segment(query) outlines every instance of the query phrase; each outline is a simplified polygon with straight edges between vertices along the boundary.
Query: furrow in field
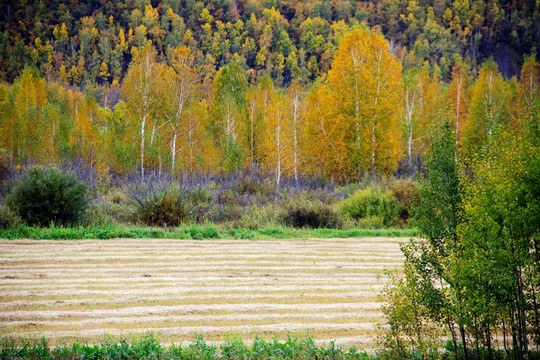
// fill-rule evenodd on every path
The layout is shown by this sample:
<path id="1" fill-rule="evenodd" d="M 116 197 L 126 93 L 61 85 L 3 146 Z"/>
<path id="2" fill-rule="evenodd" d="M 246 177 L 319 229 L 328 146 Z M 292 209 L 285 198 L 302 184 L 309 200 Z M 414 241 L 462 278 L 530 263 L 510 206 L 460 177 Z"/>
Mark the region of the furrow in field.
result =
<path id="1" fill-rule="evenodd" d="M 273 333 L 295 331 L 351 331 L 364 330 L 369 333 L 372 329 L 372 325 L 365 323 L 346 323 L 342 324 L 330 323 L 316 323 L 307 324 L 303 323 L 286 323 L 261 325 L 253 324 L 246 325 L 216 326 L 181 326 L 159 327 L 154 328 L 150 327 L 131 329 L 127 331 L 123 329 L 109 329 L 105 331 L 101 328 L 97 329 L 40 331 L 40 336 L 50 337 L 81 336 L 95 337 L 96 335 L 107 334 L 137 333 L 144 332 L 168 332 L 183 336 L 189 336 L 195 333 L 208 334 L 224 334 L 228 332 L 239 333 Z M 15 335 L 7 332 L 6 336 Z"/>
<path id="2" fill-rule="evenodd" d="M 101 273 L 115 273 L 120 274 L 142 268 L 152 271 L 182 273 L 198 273 L 202 272 L 206 273 L 215 272 L 221 273 L 233 270 L 245 272 L 263 271 L 282 272 L 297 272 L 324 271 L 333 273 L 368 272 L 375 270 L 380 270 L 380 265 L 376 264 L 369 264 L 349 265 L 336 263 L 322 265 L 318 264 L 292 265 L 274 263 L 266 265 L 255 264 L 233 265 L 225 264 L 216 266 L 212 265 L 184 265 L 170 266 L 170 264 L 155 264 L 127 266 L 111 266 L 107 265 L 101 266 L 89 266 L 70 269 L 70 274 L 75 275 L 83 276 L 94 273 L 98 271 Z M 32 271 L 41 270 L 42 273 L 56 273 L 63 268 L 43 269 L 32 269 Z M 0 274 L 9 273 L 16 269 L 0 269 Z M 391 264 L 387 263 L 386 267 L 396 267 L 400 264 Z"/>
<path id="3" fill-rule="evenodd" d="M 35 319 L 25 320 L 10 320 L 9 325 L 0 325 L 2 327 L 36 327 L 36 328 L 48 326 L 55 327 L 67 327 L 75 325 L 79 327 L 85 327 L 98 325 L 123 324 L 142 324 L 179 323 L 183 325 L 196 322 L 202 325 L 206 322 L 224 323 L 244 322 L 242 323 L 265 322 L 279 322 L 290 321 L 297 322 L 301 321 L 306 322 L 328 321 L 341 322 L 350 322 L 353 320 L 367 322 L 382 319 L 378 313 L 371 313 L 359 314 L 353 311 L 333 311 L 331 312 L 319 313 L 315 312 L 311 313 L 307 312 L 302 314 L 291 312 L 280 313 L 276 312 L 266 312 L 227 314 L 191 315 L 178 315 L 170 314 L 158 316 L 154 315 L 128 316 L 121 317 L 85 318 L 71 318 L 68 320 L 39 320 Z M 8 319 L 0 319 L 4 321 Z"/>
<path id="4" fill-rule="evenodd" d="M 237 312 L 269 311 L 295 308 L 299 311 L 308 310 L 329 311 L 340 309 L 362 311 L 369 310 L 376 310 L 380 308 L 380 303 L 375 301 L 364 301 L 360 302 L 320 303 L 304 302 L 300 308 L 290 303 L 230 303 L 208 304 L 188 304 L 166 305 L 145 305 L 106 309 L 100 308 L 65 310 L 61 309 L 53 310 L 42 310 L 38 312 L 31 310 L 20 310 L 2 311 L 0 314 L 3 318 L 57 318 L 76 315 L 78 316 L 85 315 L 92 317 L 139 315 L 145 314 L 150 315 L 164 314 L 174 311 L 182 311 L 186 313 L 201 311 L 215 310 Z"/>
<path id="5" fill-rule="evenodd" d="M 242 295 L 247 296 L 262 294 L 277 294 L 290 295 L 311 293 L 332 295 L 341 294 L 352 294 L 353 292 L 359 295 L 363 295 L 372 294 L 374 290 L 381 289 L 381 285 L 367 284 L 360 284 L 344 286 L 335 286 L 330 288 L 307 286 L 300 286 L 300 287 L 273 285 L 270 284 L 265 286 L 254 286 L 247 289 L 242 287 L 216 288 L 188 287 L 184 287 L 180 285 L 176 287 L 170 287 L 150 288 L 143 286 L 137 288 L 127 289 L 116 287 L 116 294 L 124 296 L 143 296 L 147 297 L 152 296 L 188 296 L 192 297 Z M 18 300 L 31 296 L 35 299 L 45 298 L 54 300 L 67 299 L 75 299 L 79 300 L 98 297 L 105 297 L 110 296 L 110 289 L 101 290 L 83 289 L 57 289 L 49 287 L 45 290 L 38 291 L 24 290 L 4 290 L 0 296 L 0 302 L 4 303 Z"/>
<path id="6" fill-rule="evenodd" d="M 356 283 L 360 281 L 377 281 L 377 276 L 382 273 L 359 273 L 349 277 L 348 274 L 338 274 L 334 276 L 331 274 L 317 274 L 317 279 L 307 273 L 271 274 L 267 273 L 253 274 L 226 274 L 210 276 L 203 274 L 199 275 L 187 276 L 183 274 L 168 274 L 166 275 L 148 274 L 142 269 L 134 269 L 132 273 L 124 276 L 90 277 L 80 278 L 64 275 L 59 279 L 61 272 L 55 277 L 46 277 L 39 274 L 14 274 L 0 279 L 0 284 L 10 284 L 15 283 L 22 286 L 47 283 L 51 286 L 58 285 L 74 285 L 79 286 L 82 282 L 93 286 L 97 283 L 109 284 L 130 282 L 143 284 L 148 283 L 197 283 L 201 284 L 218 283 L 241 283 L 247 286 L 253 282 L 263 282 L 274 281 L 291 283 Z"/>
<path id="7" fill-rule="evenodd" d="M 23 312 L 9 313 L 14 316 L 0 317 L 0 327 L 5 326 L 9 323 L 21 322 L 28 323 L 63 321 L 69 323 L 73 322 L 80 323 L 86 321 L 92 322 L 99 321 L 124 321 L 121 319 L 142 318 L 162 319 L 173 318 L 211 318 L 211 319 L 230 316 L 235 318 L 250 317 L 258 317 L 277 316 L 275 317 L 316 316 L 340 317 L 343 316 L 356 316 L 360 318 L 379 318 L 381 315 L 378 308 L 369 309 L 365 308 L 351 307 L 347 308 L 339 307 L 320 309 L 321 308 L 303 309 L 300 314 L 297 307 L 290 306 L 285 308 L 267 308 L 261 309 L 260 307 L 244 308 L 246 307 L 235 309 L 230 307 L 224 308 L 207 307 L 194 309 L 187 311 L 183 308 L 175 309 L 170 309 L 166 312 L 157 313 L 152 310 L 146 312 L 140 311 L 137 313 L 120 313 L 113 316 L 107 313 L 97 314 L 93 313 L 89 315 L 87 312 L 75 311 L 64 311 L 61 315 L 56 312 L 49 312 L 49 314 L 31 314 Z M 51 313 L 60 316 L 50 316 Z"/>
<path id="8" fill-rule="evenodd" d="M 381 275 L 383 269 L 401 269 L 402 259 L 399 244 L 404 239 L 362 238 L 358 239 L 264 240 L 260 241 L 238 240 L 206 240 L 126 239 L 102 241 L 0 241 L 0 335 L 49 336 L 53 341 L 94 340 L 106 334 L 125 334 L 156 331 L 165 343 L 191 339 L 194 333 L 200 333 L 208 340 L 223 340 L 231 331 L 248 341 L 256 335 L 284 338 L 289 334 L 311 335 L 318 343 L 335 339 L 337 344 L 372 347 L 372 336 L 378 331 L 374 323 L 383 321 L 377 297 L 387 279 Z"/>
<path id="9" fill-rule="evenodd" d="M 222 303 L 223 301 L 246 302 L 263 300 L 281 302 L 288 299 L 294 302 L 308 300 L 314 298 L 325 301 L 334 301 L 339 302 L 351 299 L 373 299 L 373 291 L 365 291 L 334 293 L 326 294 L 322 295 L 318 293 L 291 293 L 277 294 L 273 293 L 257 294 L 228 294 L 176 295 L 164 295 L 144 296 L 144 294 L 132 295 L 120 291 L 115 294 L 116 299 L 113 301 L 108 297 L 94 298 L 96 297 L 86 297 L 75 299 L 68 299 L 61 297 L 56 297 L 52 300 L 42 300 L 32 299 L 32 307 L 35 308 L 39 307 L 48 308 L 61 306 L 65 307 L 74 305 L 77 306 L 81 304 L 98 305 L 105 307 L 113 305 L 128 305 L 139 302 L 142 299 L 146 303 L 210 303 Z M 27 304 L 27 300 L 5 300 L 0 296 L 0 309 L 21 308 Z"/>
<path id="10" fill-rule="evenodd" d="M 228 260 L 223 260 L 223 256 L 218 262 L 215 258 L 205 258 L 192 259 L 152 257 L 150 261 L 145 261 L 139 257 L 131 259 L 122 258 L 112 259 L 92 259 L 84 260 L 71 258 L 71 261 L 63 261 L 56 258 L 52 259 L 34 259 L 28 260 L 4 259 L 0 260 L 0 271 L 11 270 L 40 269 L 54 269 L 69 266 L 73 269 L 80 269 L 87 265 L 98 266 L 105 266 L 111 268 L 120 268 L 126 266 L 136 267 L 141 266 L 149 267 L 168 266 L 175 268 L 186 267 L 190 268 L 192 267 L 196 268 L 201 267 L 201 261 L 212 261 L 212 267 L 229 267 L 236 266 L 243 267 L 255 264 L 262 267 L 265 266 L 271 267 L 278 266 L 327 266 L 338 265 L 350 267 L 367 266 L 380 266 L 382 264 L 400 264 L 401 257 L 386 257 L 382 258 L 364 257 L 353 258 L 331 257 L 326 256 L 318 258 L 313 256 L 308 259 L 297 259 L 293 257 L 287 258 L 271 258 L 273 257 L 239 260 L 236 256 Z"/>
<path id="11" fill-rule="evenodd" d="M 312 292 L 329 293 L 363 289 L 380 290 L 383 286 L 377 278 L 372 281 L 365 281 L 335 285 L 295 283 L 284 284 L 254 282 L 240 286 L 236 284 L 226 285 L 219 283 L 206 284 L 196 283 L 183 283 L 179 282 L 175 284 L 167 283 L 122 283 L 110 284 L 106 283 L 96 284 L 87 283 L 68 285 L 52 285 L 26 284 L 21 291 L 21 284 L 17 284 L 0 286 L 1 294 L 0 299 L 5 299 L 9 296 L 51 296 L 64 295 L 68 296 L 93 295 L 109 295 L 111 291 L 125 291 L 132 295 L 140 293 L 149 295 L 167 293 L 171 294 L 224 293 L 256 293 L 273 291 L 274 292 Z"/>
<path id="12" fill-rule="evenodd" d="M 111 329 L 134 330 L 141 328 L 150 328 L 191 327 L 210 326 L 226 328 L 243 325 L 257 326 L 290 323 L 304 324 L 306 326 L 310 326 L 315 323 L 323 324 L 364 324 L 371 327 L 377 321 L 382 321 L 382 318 L 373 316 L 361 316 L 351 313 L 342 313 L 303 315 L 257 313 L 245 315 L 199 316 L 142 317 L 132 317 L 108 319 L 87 319 L 75 322 L 71 321 L 14 321 L 6 325 L 1 325 L 2 331 L 6 333 L 14 333 L 23 331 L 29 333 L 39 333 L 45 331 L 67 331 Z"/>

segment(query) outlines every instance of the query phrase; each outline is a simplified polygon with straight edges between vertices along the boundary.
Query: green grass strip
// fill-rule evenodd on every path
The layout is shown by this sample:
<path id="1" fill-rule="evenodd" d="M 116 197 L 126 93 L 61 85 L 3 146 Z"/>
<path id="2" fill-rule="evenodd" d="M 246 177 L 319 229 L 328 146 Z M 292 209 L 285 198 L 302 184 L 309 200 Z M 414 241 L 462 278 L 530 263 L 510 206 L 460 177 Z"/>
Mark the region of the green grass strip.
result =
<path id="1" fill-rule="evenodd" d="M 290 337 L 281 343 L 277 338 L 269 341 L 256 337 L 252 345 L 248 346 L 239 338 L 233 336 L 218 346 L 207 344 L 200 336 L 195 338 L 192 343 L 186 346 L 177 345 L 163 346 L 155 335 L 148 334 L 130 339 L 121 338 L 119 339 L 109 338 L 93 344 L 83 343 L 77 343 L 52 347 L 45 338 L 37 339 L 15 339 L 5 338 L 0 340 L 0 359 L 43 359 L 47 360 L 60 359 L 156 359 L 217 360 L 221 359 L 240 360 L 250 359 L 254 360 L 283 359 L 292 359 L 299 360 L 304 359 L 367 360 L 373 359 L 377 357 L 355 349 L 344 350 L 332 344 L 327 347 L 316 346 L 311 338 L 301 339 Z"/>
<path id="2" fill-rule="evenodd" d="M 0 229 L 0 239 L 9 239 L 62 240 L 95 239 L 135 238 L 199 239 L 246 239 L 255 240 L 280 239 L 337 238 L 364 237 L 413 237 L 418 236 L 418 232 L 415 228 L 403 229 L 398 228 L 384 229 L 303 229 L 281 227 L 276 227 L 250 230 L 241 228 L 229 229 L 223 229 L 211 224 L 205 225 L 186 225 L 171 229 L 148 227 L 124 226 L 76 227 L 54 227 L 42 228 L 22 226 L 6 229 Z"/>

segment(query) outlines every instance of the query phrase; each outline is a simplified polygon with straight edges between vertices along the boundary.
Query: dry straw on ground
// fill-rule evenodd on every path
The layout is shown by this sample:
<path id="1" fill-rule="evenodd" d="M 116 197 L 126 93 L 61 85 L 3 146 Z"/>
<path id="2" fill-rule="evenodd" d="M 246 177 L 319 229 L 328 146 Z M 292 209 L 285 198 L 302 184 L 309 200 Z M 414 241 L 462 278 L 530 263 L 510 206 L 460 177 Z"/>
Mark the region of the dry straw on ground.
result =
<path id="1" fill-rule="evenodd" d="M 163 342 L 188 342 L 196 332 L 211 341 L 220 341 L 233 331 L 248 341 L 258 334 L 264 337 L 286 337 L 289 333 L 300 336 L 311 335 L 319 344 L 334 340 L 341 346 L 352 345 L 369 349 L 374 346 L 372 337 L 376 332 L 376 323 L 382 320 L 377 297 L 385 278 L 378 279 L 384 268 L 400 268 L 403 259 L 398 244 L 403 239 L 373 238 L 349 239 L 249 241 L 237 240 L 219 240 L 203 241 L 169 240 L 49 241 L 0 241 L 0 336 L 47 336 L 55 343 L 76 339 L 93 340 L 106 334 L 125 335 L 149 331 L 158 332 Z"/>

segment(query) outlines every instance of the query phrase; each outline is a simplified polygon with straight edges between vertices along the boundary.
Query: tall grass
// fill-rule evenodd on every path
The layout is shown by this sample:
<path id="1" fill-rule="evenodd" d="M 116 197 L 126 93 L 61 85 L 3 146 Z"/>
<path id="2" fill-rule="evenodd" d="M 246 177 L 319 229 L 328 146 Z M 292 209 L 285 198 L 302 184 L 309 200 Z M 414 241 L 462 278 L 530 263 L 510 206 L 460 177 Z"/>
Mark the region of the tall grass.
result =
<path id="1" fill-rule="evenodd" d="M 156 360 L 160 359 L 183 360 L 264 360 L 277 359 L 312 360 L 388 360 L 421 359 L 420 354 L 414 349 L 407 350 L 407 356 L 397 355 L 383 349 L 371 354 L 353 347 L 346 349 L 337 346 L 332 342 L 327 346 L 317 346 L 311 338 L 301 339 L 289 336 L 284 342 L 280 341 L 276 338 L 269 341 L 256 336 L 251 345 L 247 345 L 238 337 L 233 335 L 219 346 L 206 343 L 201 336 L 196 336 L 190 344 L 186 345 L 173 344 L 168 346 L 162 345 L 156 335 L 151 333 L 143 335 L 117 339 L 110 337 L 92 344 L 79 342 L 52 347 L 46 338 L 33 339 L 19 338 L 0 338 L 0 360 L 30 360 L 39 359 L 48 360 L 87 359 L 91 360 L 106 359 L 126 360 L 131 359 Z M 452 359 L 451 341 L 441 347 L 441 351 L 432 353 L 429 358 L 433 360 L 441 359 Z M 501 349 L 492 352 L 492 358 L 502 360 L 514 358 Z M 531 350 L 530 359 L 539 359 L 539 353 Z M 482 357 L 488 359 L 488 354 L 481 351 Z"/>
<path id="2" fill-rule="evenodd" d="M 67 240 L 90 239 L 101 240 L 119 238 L 133 238 L 137 239 L 152 238 L 175 239 L 193 239 L 197 240 L 212 239 L 250 239 L 254 240 L 299 238 L 303 239 L 312 238 L 339 238 L 362 237 L 413 237 L 418 235 L 417 229 L 411 228 L 363 229 L 328 229 L 292 228 L 279 226 L 259 229 L 233 228 L 221 228 L 212 224 L 202 225 L 184 225 L 174 228 L 123 226 L 112 225 L 81 227 L 61 227 L 51 226 L 47 228 L 37 228 L 23 225 L 6 229 L 0 229 L 0 239 Z"/>
<path id="3" fill-rule="evenodd" d="M 45 338 L 37 339 L 23 339 L 5 338 L 0 341 L 0 359 L 43 359 L 47 360 L 60 359 L 182 359 L 188 360 L 249 359 L 293 359 L 297 360 L 308 359 L 339 359 L 363 360 L 374 359 L 378 357 L 354 349 L 344 350 L 332 344 L 328 347 L 317 347 L 311 338 L 301 339 L 290 337 L 282 343 L 276 339 L 269 341 L 256 337 L 250 347 L 240 339 L 234 336 L 219 346 L 207 344 L 200 336 L 196 337 L 192 343 L 186 346 L 176 345 L 165 346 L 160 344 L 158 337 L 152 334 L 147 334 L 142 336 L 129 339 L 122 338 L 117 340 L 108 338 L 94 344 L 82 343 L 76 343 L 52 347 Z"/>

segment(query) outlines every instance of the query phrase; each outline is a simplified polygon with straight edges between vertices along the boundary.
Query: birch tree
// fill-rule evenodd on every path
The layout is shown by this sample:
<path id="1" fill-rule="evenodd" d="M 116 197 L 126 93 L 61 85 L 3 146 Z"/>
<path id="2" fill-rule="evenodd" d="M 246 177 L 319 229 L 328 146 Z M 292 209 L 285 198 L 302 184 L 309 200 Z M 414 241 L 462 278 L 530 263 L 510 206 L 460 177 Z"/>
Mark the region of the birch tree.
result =
<path id="1" fill-rule="evenodd" d="M 292 148 L 290 119 L 288 115 L 288 106 L 285 94 L 281 93 L 277 93 L 272 98 L 268 115 L 265 119 L 265 130 L 263 140 L 263 147 L 265 155 L 265 164 L 269 171 L 275 174 L 276 185 L 279 189 L 284 174 L 288 173 L 291 167 L 291 152 Z"/>
<path id="2" fill-rule="evenodd" d="M 328 85 L 333 95 L 343 129 L 351 134 L 349 141 L 353 158 L 353 165 L 358 177 L 369 174 L 373 176 L 393 170 L 397 164 L 400 155 L 399 150 L 400 129 L 399 122 L 401 82 L 401 64 L 390 52 L 389 46 L 382 35 L 371 32 L 364 28 L 356 28 L 346 35 L 341 41 L 333 63 L 328 75 Z"/>
<path id="3" fill-rule="evenodd" d="M 449 86 L 448 92 L 449 108 L 449 118 L 454 120 L 455 138 L 455 142 L 456 148 L 462 141 L 462 130 L 465 126 L 464 125 L 468 111 L 468 101 L 466 92 L 468 85 L 468 76 L 462 64 L 458 64 L 452 71 L 452 81 Z"/>
<path id="4" fill-rule="evenodd" d="M 192 103 L 197 101 L 196 96 L 197 86 L 201 73 L 199 69 L 194 65 L 194 58 L 189 48 L 185 47 L 179 47 L 174 50 L 172 64 L 173 72 L 167 82 L 167 92 L 169 99 L 167 106 L 166 116 L 168 121 L 167 128 L 170 138 L 169 142 L 171 161 L 171 169 L 174 173 L 176 164 L 176 157 L 179 151 L 185 146 L 195 146 L 194 133 L 196 126 L 193 122 L 194 118 L 189 115 L 189 107 L 193 105 Z M 178 144 L 179 137 L 186 140 L 186 144 Z"/>
<path id="5" fill-rule="evenodd" d="M 125 77 L 122 88 L 122 94 L 127 105 L 128 111 L 132 119 L 137 122 L 140 127 L 140 137 L 139 142 L 141 180 L 144 181 L 145 177 L 145 157 L 146 131 L 150 121 L 152 121 L 158 110 L 158 106 L 161 99 L 159 92 L 160 87 L 158 84 L 162 75 L 162 66 L 156 62 L 156 53 L 152 46 L 143 47 L 135 57 Z"/>
<path id="6" fill-rule="evenodd" d="M 418 75 L 416 71 L 411 71 L 404 76 L 403 87 L 403 96 L 402 125 L 405 137 L 407 156 L 407 164 L 410 165 L 412 161 L 413 153 L 413 144 L 419 139 L 416 132 L 422 112 L 422 90 Z"/>
<path id="7" fill-rule="evenodd" d="M 289 104 L 290 108 L 292 139 L 292 160 L 293 174 L 297 186 L 298 184 L 299 175 L 301 160 L 301 148 L 303 144 L 304 117 L 303 94 L 303 90 L 299 82 L 294 82 L 290 87 L 288 93 Z"/>
<path id="8" fill-rule="evenodd" d="M 489 60 L 482 65 L 477 79 L 471 89 L 471 93 L 470 108 L 467 119 L 468 127 L 465 131 L 466 142 L 465 147 L 471 153 L 489 144 L 492 140 L 493 134 L 502 124 L 506 123 L 509 117 L 509 110 L 512 93 L 509 85 L 502 77 L 498 71 L 497 66 L 493 60 Z"/>
<path id="9" fill-rule="evenodd" d="M 244 71 L 238 62 L 233 62 L 218 71 L 214 80 L 214 109 L 215 113 L 214 134 L 224 152 L 225 159 L 228 164 L 229 170 L 236 170 L 242 161 L 242 156 L 243 146 L 240 136 L 244 131 L 243 127 L 244 123 L 242 118 L 246 99 L 247 86 L 247 82 L 245 78 Z"/>
<path id="10" fill-rule="evenodd" d="M 531 122 L 534 118 L 534 113 L 533 108 L 535 103 L 540 95 L 540 64 L 536 61 L 535 57 L 531 55 L 525 59 L 522 69 L 520 79 L 517 88 L 517 100 L 515 105 L 517 109 L 516 113 L 517 121 L 521 127 L 523 122 L 526 121 Z"/>
<path id="11" fill-rule="evenodd" d="M 314 175 L 334 178 L 339 181 L 348 182 L 351 176 L 351 151 L 347 141 L 347 132 L 343 130 L 343 124 L 339 121 L 334 104 L 333 96 L 328 87 L 319 83 L 315 85 L 308 94 L 306 100 L 307 112 L 306 110 L 305 128 L 306 138 L 310 140 L 305 142 L 305 151 L 307 155 L 305 160 L 308 166 L 308 171 Z"/>

